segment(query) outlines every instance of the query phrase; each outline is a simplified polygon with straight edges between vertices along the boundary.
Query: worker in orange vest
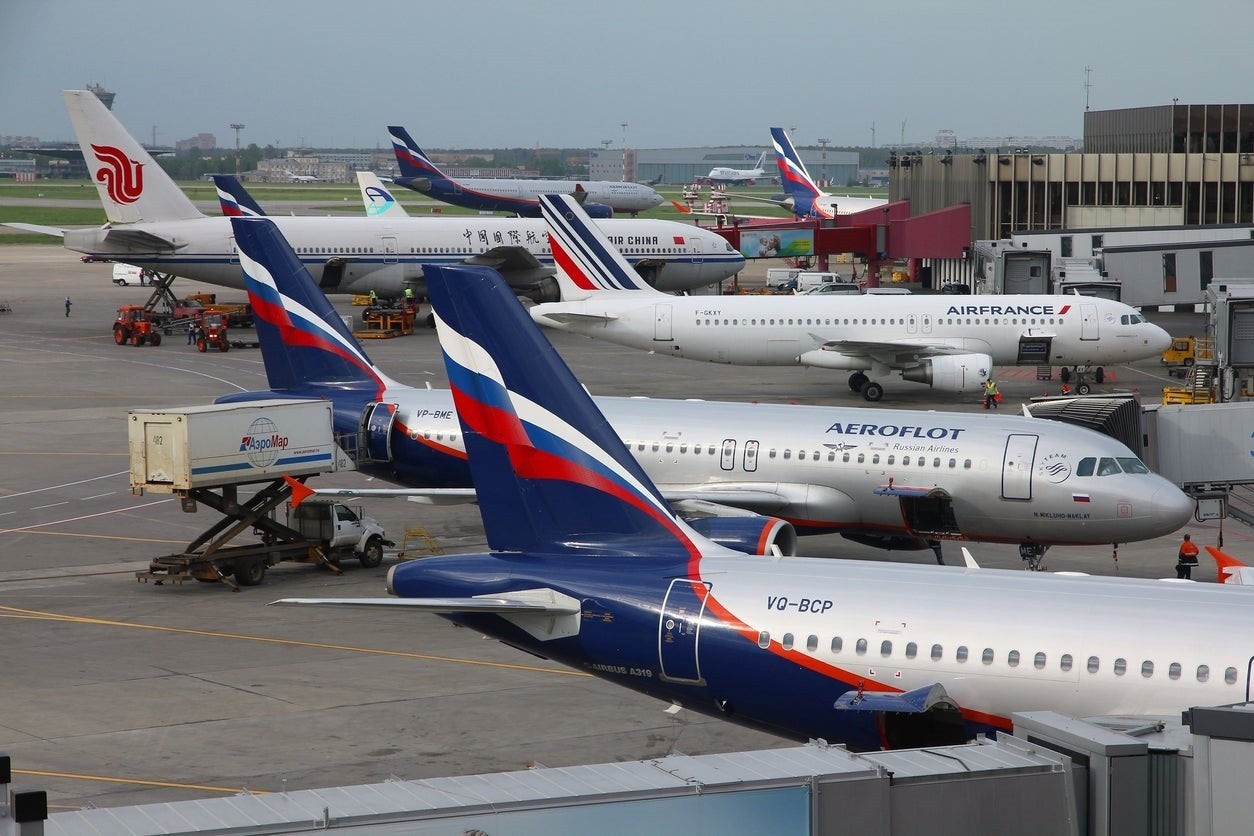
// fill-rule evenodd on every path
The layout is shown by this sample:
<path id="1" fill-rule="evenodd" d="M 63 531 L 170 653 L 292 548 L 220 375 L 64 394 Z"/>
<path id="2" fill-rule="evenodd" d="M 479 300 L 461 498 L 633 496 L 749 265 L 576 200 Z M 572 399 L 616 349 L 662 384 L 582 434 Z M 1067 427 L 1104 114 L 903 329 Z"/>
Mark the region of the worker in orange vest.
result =
<path id="1" fill-rule="evenodd" d="M 1191 570 L 1198 565 L 1198 547 L 1192 542 L 1190 534 L 1185 534 L 1179 550 L 1176 567 L 1177 579 L 1191 579 Z"/>

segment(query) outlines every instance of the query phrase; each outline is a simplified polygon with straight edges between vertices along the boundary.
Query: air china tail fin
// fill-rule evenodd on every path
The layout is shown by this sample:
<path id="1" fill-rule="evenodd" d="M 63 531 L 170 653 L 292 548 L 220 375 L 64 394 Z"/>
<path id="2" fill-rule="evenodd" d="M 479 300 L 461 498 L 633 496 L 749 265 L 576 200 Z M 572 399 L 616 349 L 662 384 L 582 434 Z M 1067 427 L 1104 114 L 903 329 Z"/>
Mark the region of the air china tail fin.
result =
<path id="1" fill-rule="evenodd" d="M 646 284 L 572 196 L 552 194 L 539 196 L 542 216 L 547 225 L 563 303 L 585 299 L 600 291 L 636 291 L 656 295 L 665 295 Z"/>
<path id="2" fill-rule="evenodd" d="M 358 171 L 356 173 L 367 217 L 405 218 L 409 215 L 404 208 L 384 185 L 378 176 L 372 172 Z"/>
<path id="3" fill-rule="evenodd" d="M 665 501 L 553 348 L 497 273 L 487 267 L 428 267 L 424 272 L 489 545 L 495 550 L 550 553 L 647 554 L 688 559 L 707 549 L 720 549 L 674 518 Z"/>
<path id="4" fill-rule="evenodd" d="M 245 216 L 258 217 L 266 216 L 265 212 L 251 195 L 233 175 L 212 175 L 223 216 L 231 217 L 241 217 Z"/>
<path id="5" fill-rule="evenodd" d="M 812 180 L 784 129 L 773 126 L 770 130 L 775 150 L 777 163 L 781 178 L 781 183 L 787 195 L 792 199 L 794 215 L 805 218 L 819 210 L 814 200 L 823 193 Z"/>
<path id="6" fill-rule="evenodd" d="M 187 196 L 92 92 L 83 90 L 66 90 L 63 95 L 79 144 L 109 220 L 112 224 L 182 220 L 204 217 Z"/>
<path id="7" fill-rule="evenodd" d="M 266 218 L 232 217 L 231 224 L 238 248 L 246 287 L 253 312 L 270 390 L 293 395 L 324 395 L 329 390 L 374 393 L 375 397 L 396 384 L 376 369 L 272 221 Z"/>
<path id="8" fill-rule="evenodd" d="M 402 177 L 407 178 L 437 180 L 448 180 L 447 176 L 435 166 L 402 126 L 389 126 L 388 128 L 395 154 Z M 412 187 L 420 191 L 427 191 L 416 184 Z"/>

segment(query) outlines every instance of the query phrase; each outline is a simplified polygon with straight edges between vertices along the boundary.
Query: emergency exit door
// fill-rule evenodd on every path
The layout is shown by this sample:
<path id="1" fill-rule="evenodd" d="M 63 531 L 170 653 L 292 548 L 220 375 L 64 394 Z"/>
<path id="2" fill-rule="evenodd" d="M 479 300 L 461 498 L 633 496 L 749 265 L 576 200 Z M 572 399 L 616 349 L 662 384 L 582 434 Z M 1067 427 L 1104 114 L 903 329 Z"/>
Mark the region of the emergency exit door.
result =
<path id="1" fill-rule="evenodd" d="M 671 583 L 660 613 L 658 650 L 661 675 L 665 680 L 697 684 L 703 684 L 699 665 L 698 644 L 701 618 L 711 585 L 676 577 Z"/>
<path id="2" fill-rule="evenodd" d="M 1032 496 L 1031 479 L 1038 436 L 1023 434 L 1012 434 L 1007 439 L 1003 462 L 1002 477 L 1002 499 L 1030 500 Z"/>

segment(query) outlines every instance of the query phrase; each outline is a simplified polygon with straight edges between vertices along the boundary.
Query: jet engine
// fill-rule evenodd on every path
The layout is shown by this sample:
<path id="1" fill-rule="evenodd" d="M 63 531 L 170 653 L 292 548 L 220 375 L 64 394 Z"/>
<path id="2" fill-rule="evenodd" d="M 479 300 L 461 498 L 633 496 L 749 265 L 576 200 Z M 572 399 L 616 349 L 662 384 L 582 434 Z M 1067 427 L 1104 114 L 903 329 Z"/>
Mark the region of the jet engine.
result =
<path id="1" fill-rule="evenodd" d="M 777 550 L 780 555 L 791 556 L 796 555 L 797 535 L 793 526 L 786 521 L 777 518 L 759 515 L 728 517 L 704 517 L 684 518 L 684 522 L 703 536 L 722 546 L 749 554 L 773 556 Z"/>
<path id="2" fill-rule="evenodd" d="M 926 384 L 936 389 L 955 392 L 976 391 L 981 388 L 991 372 L 993 364 L 991 356 L 984 354 L 940 355 L 925 359 L 917 365 L 906 368 L 901 372 L 904 380 Z"/>
<path id="3" fill-rule="evenodd" d="M 589 217 L 596 219 L 608 219 L 614 216 L 613 208 L 608 205 L 597 203 L 585 203 L 582 207 Z"/>

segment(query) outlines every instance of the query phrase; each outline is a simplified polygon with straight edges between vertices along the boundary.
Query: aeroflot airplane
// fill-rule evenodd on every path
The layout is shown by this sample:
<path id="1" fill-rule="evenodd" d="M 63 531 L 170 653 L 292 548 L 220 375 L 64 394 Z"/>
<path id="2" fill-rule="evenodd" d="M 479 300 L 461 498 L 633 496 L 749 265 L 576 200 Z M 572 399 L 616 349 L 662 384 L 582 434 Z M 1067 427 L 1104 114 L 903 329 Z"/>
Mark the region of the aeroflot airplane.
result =
<path id="1" fill-rule="evenodd" d="M 63 95 L 110 222 L 101 228 L 65 230 L 26 224 L 13 226 L 61 236 L 66 247 L 98 259 L 122 261 L 158 272 L 234 287 L 241 287 L 238 257 L 227 219 L 203 215 L 94 95 L 87 91 L 65 91 Z M 326 293 L 363 293 L 373 289 L 381 296 L 396 297 L 408 286 L 423 296 L 423 268 L 430 264 L 453 264 L 468 260 L 497 267 L 516 291 L 537 298 L 557 298 L 544 226 L 541 220 L 482 217 L 416 218 L 382 222 L 366 217 L 275 217 L 275 221 Z M 625 219 L 604 221 L 605 231 L 630 260 L 639 264 L 662 291 L 679 291 L 701 287 L 729 277 L 742 268 L 745 260 L 722 237 L 697 227 L 664 220 Z"/>
<path id="2" fill-rule="evenodd" d="M 996 541 L 1040 546 L 1119 543 L 1169 534 L 1188 521 L 1193 506 L 1183 492 L 1150 471 L 1122 444 L 1099 433 L 1042 419 L 924 412 L 600 397 L 597 403 L 666 498 L 708 536 L 744 551 L 793 553 L 796 533 L 839 532 L 853 540 L 885 548 L 934 548 L 939 558 L 941 539 Z M 226 396 L 223 402 L 278 397 L 316 397 L 334 400 L 338 431 L 355 436 L 364 429 L 369 460 L 361 469 L 406 489 L 319 490 L 332 495 L 410 495 L 441 502 L 473 500 L 465 449 L 449 392 L 401 386 L 376 369 L 273 228 L 260 221 L 266 236 L 245 222 L 238 232 L 271 391 Z"/>
<path id="3" fill-rule="evenodd" d="M 764 559 L 718 546 L 672 515 L 657 489 L 493 271 L 467 267 L 431 270 L 430 293 L 491 553 L 436 556 L 397 564 L 388 571 L 389 599 L 292 599 L 282 603 L 390 606 L 434 613 L 524 650 L 691 709 L 798 739 L 819 738 L 861 749 L 952 743 L 1011 728 L 1011 712 L 1049 709 L 1074 715 L 1173 714 L 1190 707 L 1248 700 L 1254 652 L 1254 613 L 1248 591 L 1216 585 L 793 557 Z"/>
<path id="4" fill-rule="evenodd" d="M 884 389 L 875 379 L 900 371 L 902 379 L 949 391 L 978 391 L 996 365 L 1098 366 L 1099 383 L 1103 364 L 1125 363 L 1159 355 L 1171 342 L 1169 334 L 1123 303 L 1094 297 L 1013 295 L 955 300 L 945 295 L 833 295 L 672 297 L 651 290 L 614 251 L 578 207 L 563 195 L 542 197 L 555 255 L 562 301 L 531 307 L 532 318 L 543 325 L 670 356 L 737 365 L 795 365 L 852 371 L 848 386 L 869 401 L 879 401 Z M 1082 379 L 1076 390 L 1087 395 L 1089 387 Z"/>
<path id="5" fill-rule="evenodd" d="M 401 175 L 394 182 L 446 203 L 478 210 L 511 212 L 524 217 L 539 217 L 538 195 L 546 193 L 566 193 L 582 197 L 584 208 L 592 218 L 611 218 L 614 213 L 636 213 L 654 208 L 663 202 L 662 197 L 650 186 L 638 183 L 617 181 L 573 181 L 526 179 L 468 178 L 454 180 L 445 175 L 425 154 L 402 126 L 388 127 Z"/>

